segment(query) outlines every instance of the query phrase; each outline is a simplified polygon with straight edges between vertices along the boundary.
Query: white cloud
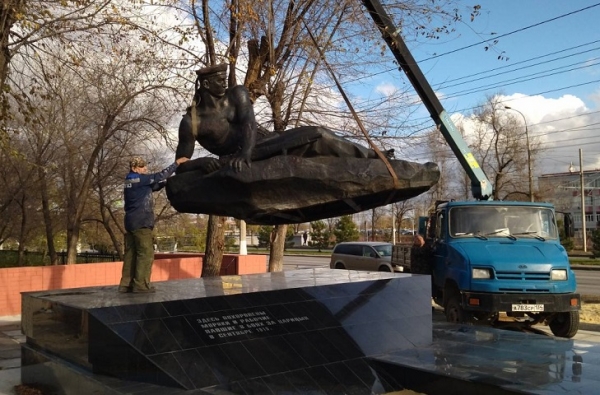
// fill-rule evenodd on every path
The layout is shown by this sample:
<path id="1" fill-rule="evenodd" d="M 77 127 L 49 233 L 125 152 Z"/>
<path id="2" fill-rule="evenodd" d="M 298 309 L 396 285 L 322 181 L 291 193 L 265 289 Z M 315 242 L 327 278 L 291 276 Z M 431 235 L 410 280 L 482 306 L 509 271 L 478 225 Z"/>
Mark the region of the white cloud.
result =
<path id="1" fill-rule="evenodd" d="M 589 100 L 593 103 L 595 108 L 600 108 L 600 89 L 598 89 L 588 96 Z"/>
<path id="2" fill-rule="evenodd" d="M 570 116 L 576 114 L 580 114 L 589 111 L 582 100 L 572 95 L 565 95 L 557 99 L 549 99 L 542 96 L 528 96 L 517 93 L 509 96 L 500 96 L 501 100 L 508 106 L 520 111 L 524 114 L 529 124 L 536 124 L 541 122 L 545 122 Z"/>
<path id="3" fill-rule="evenodd" d="M 541 96 L 530 96 L 517 93 L 499 97 L 500 101 L 523 114 L 526 120 L 531 143 L 538 142 L 543 151 L 536 156 L 533 170 L 535 175 L 567 172 L 572 162 L 575 171 L 579 171 L 579 150 L 582 150 L 583 170 L 593 170 L 600 169 L 600 111 L 588 108 L 583 100 L 573 95 L 568 94 L 557 98 L 548 98 Z M 468 117 L 459 113 L 453 113 L 452 119 L 456 125 L 464 128 L 467 142 L 474 127 L 472 120 Z M 596 92 L 594 101 L 600 105 L 600 92 Z"/>
<path id="4" fill-rule="evenodd" d="M 600 123 L 600 113 L 587 107 L 583 100 L 573 95 L 567 94 L 557 98 L 547 98 L 539 95 L 531 96 L 516 93 L 511 95 L 500 96 L 500 100 L 508 106 L 522 113 L 526 120 L 531 141 L 538 140 L 543 150 L 538 156 L 534 166 L 534 175 L 567 172 L 571 163 L 579 170 L 579 149 L 582 149 L 583 163 L 583 170 L 600 169 L 600 139 L 598 131 Z M 459 114 L 454 114 L 453 119 L 457 124 L 461 123 L 468 133 L 473 127 L 469 119 Z M 600 105 L 600 91 L 595 95 L 595 99 Z"/>
<path id="5" fill-rule="evenodd" d="M 380 83 L 375 89 L 376 92 L 381 94 L 384 96 L 388 97 L 392 96 L 398 91 L 397 87 L 393 84 L 389 83 Z"/>
<path id="6" fill-rule="evenodd" d="M 572 161 L 577 170 L 579 170 L 579 149 L 582 149 L 583 165 L 584 170 L 600 169 L 600 165 L 598 128 L 597 124 L 600 123 L 600 115 L 586 106 L 583 100 L 575 96 L 567 94 L 557 98 L 546 98 L 542 96 L 527 96 L 520 94 L 514 94 L 503 98 L 508 105 L 522 112 L 527 120 L 529 128 L 530 137 L 539 139 L 541 145 L 545 150 L 537 162 L 535 173 L 539 174 L 567 172 Z"/>

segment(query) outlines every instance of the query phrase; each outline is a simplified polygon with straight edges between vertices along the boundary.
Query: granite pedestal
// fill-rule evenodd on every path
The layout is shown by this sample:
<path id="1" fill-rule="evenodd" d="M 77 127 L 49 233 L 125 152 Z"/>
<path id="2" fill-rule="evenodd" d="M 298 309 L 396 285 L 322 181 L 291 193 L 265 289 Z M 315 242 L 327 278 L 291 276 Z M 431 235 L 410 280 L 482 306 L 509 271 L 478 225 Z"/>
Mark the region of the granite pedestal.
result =
<path id="1" fill-rule="evenodd" d="M 156 283 L 156 294 L 118 294 L 115 287 L 98 287 L 23 294 L 22 323 L 27 340 L 23 366 L 23 382 L 32 380 L 38 364 L 55 365 L 60 362 L 88 375 L 105 376 L 141 386 L 144 390 L 193 391 L 239 393 L 351 393 L 360 394 L 383 393 L 403 388 L 399 383 L 385 381 L 369 364 L 369 359 L 396 351 L 430 345 L 432 340 L 432 324 L 429 277 L 377 272 L 361 272 L 323 269 L 304 270 L 274 273 L 182 280 Z"/>
<path id="2" fill-rule="evenodd" d="M 305 269 L 276 273 L 158 282 L 156 294 L 118 294 L 115 287 L 97 287 L 23 294 L 22 326 L 28 341 L 22 346 L 22 383 L 40 383 L 53 388 L 56 394 L 333 394 L 382 394 L 407 389 L 426 394 L 594 394 L 600 386 L 600 348 L 597 344 L 477 326 L 464 326 L 432 321 L 429 276 L 322 269 Z"/>

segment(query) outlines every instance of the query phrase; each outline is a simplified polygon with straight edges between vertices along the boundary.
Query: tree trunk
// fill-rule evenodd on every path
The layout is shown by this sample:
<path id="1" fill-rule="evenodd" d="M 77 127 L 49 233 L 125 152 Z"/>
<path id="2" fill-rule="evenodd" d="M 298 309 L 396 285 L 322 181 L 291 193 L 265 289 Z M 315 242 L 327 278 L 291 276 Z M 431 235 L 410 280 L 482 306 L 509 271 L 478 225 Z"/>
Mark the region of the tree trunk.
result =
<path id="1" fill-rule="evenodd" d="M 225 238 L 224 234 L 226 217 L 211 215 L 209 217 L 207 232 L 206 247 L 202 270 L 201 277 L 208 277 L 219 276 L 220 272 L 223 255 L 225 244 Z"/>
<path id="2" fill-rule="evenodd" d="M 270 252 L 269 265 L 269 272 L 279 272 L 283 271 L 283 261 L 284 251 L 288 225 L 276 225 L 273 230 L 271 236 Z"/>
<path id="3" fill-rule="evenodd" d="M 2 21 L 0 28 L 0 85 L 3 89 L 5 83 L 11 58 L 11 54 L 9 50 L 9 40 L 10 32 L 16 20 L 17 15 L 23 11 L 24 0 L 18 0 L 14 1 L 3 1 L 0 5 L 0 21 Z M 4 98 L 4 90 L 2 95 Z"/>
<path id="4" fill-rule="evenodd" d="M 76 264 L 77 254 L 77 248 L 79 240 L 79 224 L 75 224 L 67 229 L 67 257 L 66 264 Z"/>
<path id="5" fill-rule="evenodd" d="M 44 221 L 48 254 L 50 258 L 50 265 L 58 265 L 58 256 L 55 248 L 53 234 L 52 217 L 50 212 L 50 208 L 45 171 L 44 169 L 40 168 L 39 172 L 40 180 L 40 186 L 42 201 L 42 206 Z"/>
<path id="6" fill-rule="evenodd" d="M 120 260 L 123 260 L 124 256 L 123 240 L 123 236 L 124 235 L 120 234 L 121 237 L 119 238 L 111 227 L 109 226 L 108 219 L 105 219 L 102 224 L 105 230 L 109 236 L 118 255 Z"/>
<path id="7" fill-rule="evenodd" d="M 25 195 L 22 195 L 20 202 L 21 214 L 22 216 L 21 221 L 21 225 L 19 235 L 18 258 L 18 266 L 24 266 L 25 264 L 24 258 L 26 241 L 26 235 L 27 213 L 26 202 Z"/>

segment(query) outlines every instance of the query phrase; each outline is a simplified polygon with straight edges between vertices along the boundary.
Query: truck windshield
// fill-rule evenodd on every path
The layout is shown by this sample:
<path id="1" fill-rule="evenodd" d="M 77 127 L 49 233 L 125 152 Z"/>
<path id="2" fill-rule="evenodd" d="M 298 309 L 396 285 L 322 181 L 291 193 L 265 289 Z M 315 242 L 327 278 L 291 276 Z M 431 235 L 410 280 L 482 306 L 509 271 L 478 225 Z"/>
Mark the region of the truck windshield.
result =
<path id="1" fill-rule="evenodd" d="M 558 238 L 558 234 L 554 214 L 551 209 L 540 207 L 516 206 L 466 206 L 451 208 L 449 213 L 450 227 L 450 236 L 455 237 L 534 237 L 548 239 Z"/>

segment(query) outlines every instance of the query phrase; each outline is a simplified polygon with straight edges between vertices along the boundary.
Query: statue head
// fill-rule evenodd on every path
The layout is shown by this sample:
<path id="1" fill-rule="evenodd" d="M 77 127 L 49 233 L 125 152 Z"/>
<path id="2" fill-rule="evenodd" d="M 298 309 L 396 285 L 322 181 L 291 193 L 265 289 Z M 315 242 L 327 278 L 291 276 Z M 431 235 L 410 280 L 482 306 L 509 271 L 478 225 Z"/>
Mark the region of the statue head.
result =
<path id="1" fill-rule="evenodd" d="M 201 81 L 213 75 L 221 73 L 226 73 L 228 65 L 226 64 L 219 64 L 217 65 L 211 66 L 200 69 L 196 71 L 199 80 Z"/>
<path id="2" fill-rule="evenodd" d="M 224 95 L 227 88 L 227 64 L 221 64 L 203 68 L 196 71 L 197 77 L 196 83 L 197 89 L 203 89 L 209 92 L 212 96 L 221 97 Z"/>

